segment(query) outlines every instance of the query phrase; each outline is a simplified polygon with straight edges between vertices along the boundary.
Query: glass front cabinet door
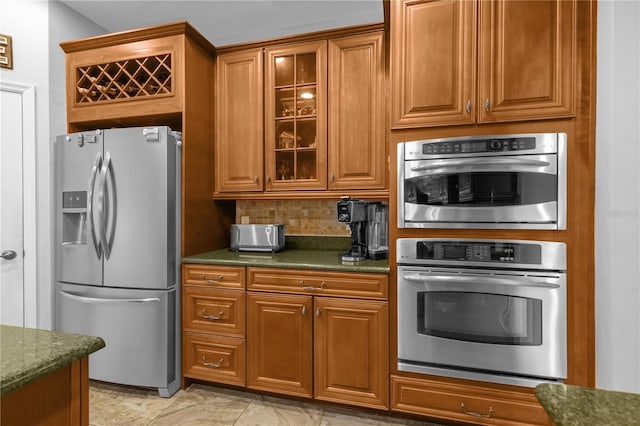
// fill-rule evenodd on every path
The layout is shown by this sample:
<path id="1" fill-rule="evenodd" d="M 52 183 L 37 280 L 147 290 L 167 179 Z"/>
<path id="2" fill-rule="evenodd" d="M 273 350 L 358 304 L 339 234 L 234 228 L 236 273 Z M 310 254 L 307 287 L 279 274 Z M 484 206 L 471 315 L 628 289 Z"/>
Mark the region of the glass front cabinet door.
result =
<path id="1" fill-rule="evenodd" d="M 326 190 L 327 175 L 326 162 L 327 149 L 326 112 L 326 66 L 327 48 L 326 41 L 320 41 L 266 49 L 266 88 L 265 99 L 266 147 L 265 154 L 266 190 Z"/>

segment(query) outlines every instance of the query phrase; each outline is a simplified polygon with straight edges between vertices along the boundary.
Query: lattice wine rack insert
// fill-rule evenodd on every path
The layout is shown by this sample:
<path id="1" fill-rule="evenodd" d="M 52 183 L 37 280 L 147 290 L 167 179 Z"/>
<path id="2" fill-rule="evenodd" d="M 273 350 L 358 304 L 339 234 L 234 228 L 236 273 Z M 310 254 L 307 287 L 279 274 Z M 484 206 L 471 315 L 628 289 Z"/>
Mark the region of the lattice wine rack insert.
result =
<path id="1" fill-rule="evenodd" d="M 94 65 L 90 65 L 76 68 L 76 84 L 77 88 L 76 99 L 77 104 L 127 99 L 170 94 L 172 90 L 172 61 L 171 54 L 156 55 Z"/>

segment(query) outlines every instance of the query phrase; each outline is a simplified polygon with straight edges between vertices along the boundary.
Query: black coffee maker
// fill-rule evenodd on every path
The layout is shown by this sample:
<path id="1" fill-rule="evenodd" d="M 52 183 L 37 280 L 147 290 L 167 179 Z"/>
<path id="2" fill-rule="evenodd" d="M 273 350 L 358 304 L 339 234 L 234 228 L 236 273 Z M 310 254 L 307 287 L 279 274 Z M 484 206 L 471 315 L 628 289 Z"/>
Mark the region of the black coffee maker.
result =
<path id="1" fill-rule="evenodd" d="M 386 245 L 387 233 L 387 228 L 386 224 L 387 216 L 386 212 L 387 206 L 379 202 L 367 201 L 349 198 L 343 198 L 337 204 L 337 216 L 338 222 L 345 223 L 349 225 L 351 232 L 351 248 L 346 252 L 339 255 L 340 259 L 344 261 L 353 262 L 361 261 L 368 258 L 373 259 L 382 259 L 387 257 L 388 249 Z M 380 214 L 381 210 L 385 215 L 381 218 Z"/>

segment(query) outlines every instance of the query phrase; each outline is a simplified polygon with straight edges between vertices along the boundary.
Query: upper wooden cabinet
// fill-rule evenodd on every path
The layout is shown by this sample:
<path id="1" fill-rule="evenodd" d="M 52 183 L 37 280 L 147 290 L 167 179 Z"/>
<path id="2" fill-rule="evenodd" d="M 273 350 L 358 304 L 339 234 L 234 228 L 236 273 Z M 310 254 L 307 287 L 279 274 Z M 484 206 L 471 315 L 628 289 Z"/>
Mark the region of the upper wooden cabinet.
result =
<path id="1" fill-rule="evenodd" d="M 384 83 L 385 69 L 383 32 L 348 36 L 329 40 L 329 96 L 328 122 L 329 126 L 328 155 L 328 189 L 385 189 L 387 163 L 385 129 L 385 87 Z"/>
<path id="2" fill-rule="evenodd" d="M 215 187 L 217 192 L 263 191 L 263 160 L 264 156 L 263 135 L 263 62 L 262 49 L 252 49 L 246 51 L 234 52 L 217 56 L 216 124 L 216 143 L 215 147 L 216 165 L 215 170 L 216 176 Z"/>
<path id="3" fill-rule="evenodd" d="M 266 190 L 317 189 L 326 189 L 327 172 L 326 167 L 326 96 L 327 72 L 326 68 L 327 46 L 326 41 L 318 41 L 287 46 L 267 48 L 265 52 L 266 62 L 265 112 L 266 130 L 266 154 L 265 158 Z"/>
<path id="4" fill-rule="evenodd" d="M 210 70 L 216 48 L 186 22 L 177 23 L 60 43 L 66 54 L 67 118 L 70 124 L 84 127 L 81 123 L 96 124 L 111 121 L 127 124 L 144 117 L 153 117 L 149 122 L 162 122 L 167 116 L 184 112 L 186 95 L 193 96 L 189 82 L 206 82 L 211 77 L 200 78 L 203 71 Z M 210 97 L 212 88 L 209 84 L 199 85 L 200 96 Z M 185 64 L 195 65 L 207 63 L 208 67 L 203 70 L 188 70 Z"/>
<path id="5" fill-rule="evenodd" d="M 392 59 L 392 128 L 420 127 L 569 117 L 574 115 L 574 79 L 576 63 L 576 3 L 572 0 L 531 1 L 406 0 L 392 2 L 391 15 Z"/>
<path id="6" fill-rule="evenodd" d="M 346 191 L 385 191 L 387 184 L 387 159 L 385 121 L 385 69 L 383 32 L 377 28 L 359 33 L 349 32 L 301 43 L 267 45 L 260 49 L 232 50 L 219 56 L 217 65 L 216 140 L 216 197 L 261 196 L 250 192 L 261 192 L 268 197 L 286 193 L 293 197 L 339 191 L 341 196 Z"/>

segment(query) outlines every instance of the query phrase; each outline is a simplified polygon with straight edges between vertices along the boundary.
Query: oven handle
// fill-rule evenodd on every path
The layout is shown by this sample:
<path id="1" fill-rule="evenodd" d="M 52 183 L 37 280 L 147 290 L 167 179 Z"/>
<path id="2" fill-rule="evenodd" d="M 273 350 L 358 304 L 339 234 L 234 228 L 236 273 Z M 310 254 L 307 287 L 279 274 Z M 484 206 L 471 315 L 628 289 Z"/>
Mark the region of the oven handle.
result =
<path id="1" fill-rule="evenodd" d="M 515 158 L 479 158 L 474 158 L 459 159 L 447 160 L 434 160 L 425 165 L 415 166 L 410 168 L 411 172 L 428 171 L 445 168 L 458 167 L 475 167 L 498 166 L 535 167 L 537 168 L 550 166 L 550 162 L 546 161 L 538 160 Z"/>
<path id="2" fill-rule="evenodd" d="M 493 277 L 482 277 L 458 275 L 453 276 L 422 274 L 418 273 L 418 274 L 403 275 L 402 278 L 407 281 L 414 282 L 436 282 L 449 283 L 453 282 L 458 283 L 473 284 L 497 284 L 518 286 L 542 288 L 559 288 L 560 284 L 547 283 L 523 277 L 514 277 L 510 278 L 491 276 Z"/>

